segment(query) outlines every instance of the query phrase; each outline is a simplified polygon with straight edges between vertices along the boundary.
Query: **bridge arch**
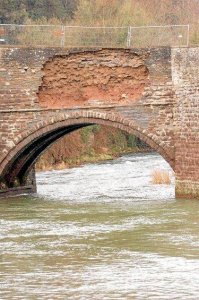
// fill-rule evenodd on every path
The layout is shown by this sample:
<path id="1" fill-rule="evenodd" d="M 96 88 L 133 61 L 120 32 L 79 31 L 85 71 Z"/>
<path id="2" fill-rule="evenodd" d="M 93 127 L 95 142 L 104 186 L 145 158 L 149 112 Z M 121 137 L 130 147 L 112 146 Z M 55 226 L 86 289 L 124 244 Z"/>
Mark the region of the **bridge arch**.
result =
<path id="1" fill-rule="evenodd" d="M 17 186 L 23 186 L 28 185 L 28 175 L 34 164 L 43 151 L 60 138 L 71 132 L 86 126 L 97 124 L 111 126 L 122 130 L 139 138 L 150 146 L 154 150 L 158 152 L 170 165 L 174 170 L 174 159 L 168 151 L 155 140 L 155 138 L 134 124 L 134 122 L 111 113 L 105 113 L 94 111 L 87 111 L 85 110 L 76 112 L 66 113 L 54 116 L 49 119 L 44 119 L 36 123 L 29 129 L 23 132 L 17 137 L 15 139 L 15 144 L 5 157 L 0 166 L 1 180 L 6 186 L 6 188 L 11 188 Z"/>

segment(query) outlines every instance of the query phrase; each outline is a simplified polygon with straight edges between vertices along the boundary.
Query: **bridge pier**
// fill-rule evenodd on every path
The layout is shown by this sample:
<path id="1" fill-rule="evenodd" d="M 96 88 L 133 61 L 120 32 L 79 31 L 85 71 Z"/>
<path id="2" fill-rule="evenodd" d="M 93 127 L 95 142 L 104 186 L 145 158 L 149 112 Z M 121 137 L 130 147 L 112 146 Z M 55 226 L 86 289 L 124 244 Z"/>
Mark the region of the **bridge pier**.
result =
<path id="1" fill-rule="evenodd" d="M 30 186 L 24 186 L 12 188 L 0 190 L 0 198 L 5 198 L 10 197 L 23 195 L 32 194 L 36 193 L 36 185 L 32 185 Z"/>
<path id="2" fill-rule="evenodd" d="M 193 48 L 172 48 L 172 80 L 175 93 L 174 119 L 175 137 L 175 163 L 176 185 L 176 198 L 195 198 L 199 199 L 199 47 Z"/>
<path id="3" fill-rule="evenodd" d="M 25 185 L 20 185 L 10 188 L 6 188 L 4 185 L 4 187 L 0 189 L 0 198 L 4 198 L 16 196 L 27 194 L 33 194 L 37 192 L 36 181 L 35 168 L 33 167 L 29 173 L 26 181 Z"/>
<path id="4" fill-rule="evenodd" d="M 176 180 L 175 185 L 176 183 L 175 191 L 175 195 L 177 199 L 199 199 L 199 184 L 198 182 L 194 182 L 189 180 L 185 181 L 186 180 L 182 181 Z"/>

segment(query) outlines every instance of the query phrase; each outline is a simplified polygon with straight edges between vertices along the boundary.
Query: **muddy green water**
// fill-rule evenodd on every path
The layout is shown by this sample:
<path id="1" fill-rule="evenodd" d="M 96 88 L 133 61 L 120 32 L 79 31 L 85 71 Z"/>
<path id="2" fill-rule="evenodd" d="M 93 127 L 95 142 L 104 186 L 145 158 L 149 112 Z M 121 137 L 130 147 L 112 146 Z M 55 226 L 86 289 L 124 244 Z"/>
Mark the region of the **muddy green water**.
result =
<path id="1" fill-rule="evenodd" d="M 150 183 L 150 174 L 152 170 L 158 167 L 171 171 L 169 167 L 161 157 L 155 154 L 139 155 L 128 155 L 111 162 L 89 165 L 69 170 L 38 173 L 37 177 L 38 185 L 38 194 L 33 196 L 25 196 L 0 200 L 0 299 L 106 299 L 199 299 L 199 201 L 181 200 L 174 200 L 174 183 L 168 186 L 155 186 Z"/>

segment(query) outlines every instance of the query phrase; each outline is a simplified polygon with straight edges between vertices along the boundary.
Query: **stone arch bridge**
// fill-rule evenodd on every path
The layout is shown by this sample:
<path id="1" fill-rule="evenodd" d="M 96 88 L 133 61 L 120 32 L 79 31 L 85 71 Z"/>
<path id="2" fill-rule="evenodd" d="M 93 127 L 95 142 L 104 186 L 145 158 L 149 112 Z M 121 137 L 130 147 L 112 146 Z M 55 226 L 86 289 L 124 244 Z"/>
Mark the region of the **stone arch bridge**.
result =
<path id="1" fill-rule="evenodd" d="M 0 172 L 0 196 L 34 192 L 36 188 L 34 173 L 34 164 L 36 160 L 47 147 L 62 136 L 80 128 L 92 124 L 102 124 L 116 127 L 135 135 L 144 141 L 160 154 L 168 162 L 175 172 L 176 180 L 176 197 L 199 198 L 199 48 L 172 48 L 168 47 L 140 49 L 78 49 L 9 47 L 3 45 L 0 49 Z"/>

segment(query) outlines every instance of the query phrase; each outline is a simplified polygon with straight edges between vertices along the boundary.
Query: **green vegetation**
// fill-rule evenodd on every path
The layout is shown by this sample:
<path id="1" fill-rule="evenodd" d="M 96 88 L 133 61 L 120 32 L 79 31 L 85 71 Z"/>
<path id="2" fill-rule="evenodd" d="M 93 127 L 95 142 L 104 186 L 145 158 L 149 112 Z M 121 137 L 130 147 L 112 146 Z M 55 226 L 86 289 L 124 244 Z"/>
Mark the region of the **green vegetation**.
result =
<path id="1" fill-rule="evenodd" d="M 100 128 L 100 125 L 92 125 L 94 126 L 90 126 L 82 128 L 81 132 L 80 130 L 81 136 L 83 143 L 88 144 L 89 142 L 89 138 L 90 138 L 92 134 L 99 132 Z"/>
<path id="2" fill-rule="evenodd" d="M 139 25 L 148 24 L 152 22 L 158 24 L 168 24 L 191 23 L 198 22 L 198 15 L 199 5 L 198 0 L 165 0 L 163 1 L 155 0 L 76 0 L 1 0 L 0 5 L 0 9 L 1 13 L 0 20 L 1 23 L 25 23 L 28 19 L 37 20 L 43 18 L 49 19 L 56 18 L 64 22 L 71 20 L 82 25 L 115 26 L 135 24 Z"/>
<path id="3" fill-rule="evenodd" d="M 0 23 L 12 23 L 21 24 L 26 23 L 27 19 L 37 20 L 42 18 L 46 18 L 48 20 L 55 18 L 65 21 L 72 18 L 77 7 L 78 1 L 74 0 L 1 0 L 0 5 L 0 10 L 1 14 L 0 19 Z"/>

